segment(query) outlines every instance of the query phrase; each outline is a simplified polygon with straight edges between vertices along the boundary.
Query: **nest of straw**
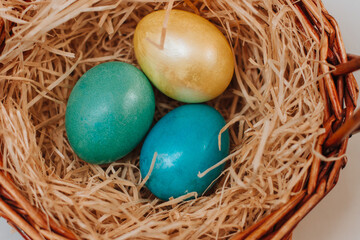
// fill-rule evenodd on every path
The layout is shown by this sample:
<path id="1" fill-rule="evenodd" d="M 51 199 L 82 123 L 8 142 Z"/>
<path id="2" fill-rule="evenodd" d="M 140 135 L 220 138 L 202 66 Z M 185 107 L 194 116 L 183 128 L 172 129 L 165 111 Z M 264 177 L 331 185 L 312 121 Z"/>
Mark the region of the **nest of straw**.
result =
<path id="1" fill-rule="evenodd" d="M 0 26 L 7 30 L 6 43 L 0 57 L 0 111 L 2 170 L 14 183 L 27 201 L 38 209 L 37 214 L 46 220 L 45 225 L 64 226 L 78 239 L 173 239 L 228 238 L 252 225 L 279 208 L 302 189 L 313 160 L 320 155 L 315 147 L 319 136 L 326 131 L 322 128 L 324 117 L 324 102 L 319 89 L 319 80 L 323 78 L 321 68 L 327 63 L 320 61 L 321 44 L 313 37 L 313 33 L 303 28 L 299 10 L 290 0 L 260 0 L 174 1 L 172 7 L 196 13 L 210 20 L 224 33 L 232 47 L 236 64 L 234 78 L 226 92 L 208 104 L 216 108 L 225 117 L 231 137 L 231 154 L 222 161 L 227 164 L 217 185 L 204 195 L 192 200 L 183 201 L 185 197 L 163 201 L 158 200 L 143 185 L 139 169 L 139 147 L 119 161 L 106 165 L 91 165 L 78 158 L 69 146 L 64 125 L 66 104 L 72 88 L 80 77 L 93 66 L 106 61 L 123 61 L 138 66 L 134 54 L 132 40 L 135 28 L 140 19 L 152 11 L 167 8 L 167 1 L 87 1 L 27 1 L 9 0 L 1 3 L 1 17 L 6 21 Z M 155 90 L 156 100 L 155 122 L 180 103 L 167 97 Z M 52 233 L 40 229 L 38 234 L 51 239 Z"/>

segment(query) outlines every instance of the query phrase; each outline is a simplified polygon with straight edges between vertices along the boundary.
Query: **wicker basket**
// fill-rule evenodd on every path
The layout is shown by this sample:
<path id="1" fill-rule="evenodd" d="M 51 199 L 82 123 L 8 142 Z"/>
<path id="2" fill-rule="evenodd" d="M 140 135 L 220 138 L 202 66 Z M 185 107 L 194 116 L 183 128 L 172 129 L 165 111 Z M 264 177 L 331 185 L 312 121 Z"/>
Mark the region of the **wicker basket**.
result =
<path id="1" fill-rule="evenodd" d="M 322 43 L 320 59 L 338 67 L 330 74 L 325 75 L 319 86 L 320 91 L 325 101 L 324 127 L 327 131 L 319 137 L 316 150 L 328 156 L 342 156 L 346 151 L 349 135 L 357 131 L 360 121 L 360 111 L 354 113 L 358 96 L 358 89 L 356 81 L 351 72 L 359 68 L 360 64 L 360 58 L 346 53 L 338 25 L 333 17 L 327 11 L 321 4 L 322 13 L 318 14 L 318 7 L 313 0 L 302 0 L 298 1 L 291 1 L 302 14 L 303 21 L 301 27 L 308 30 L 316 41 Z M 232 239 L 291 239 L 293 230 L 296 226 L 332 189 L 338 181 L 340 170 L 345 166 L 347 161 L 346 156 L 333 162 L 322 162 L 317 158 L 313 163 L 307 177 L 307 182 L 299 194 L 293 197 L 279 209 L 237 235 Z M 29 203 L 27 199 L 22 195 L 9 176 L 0 171 L 0 215 L 4 218 L 26 239 L 78 239 L 64 226 L 59 226 Z M 11 35 L 11 22 L 6 22 L 0 18 L 0 53 L 6 43 L 5 39 Z M 322 27 L 320 23 L 324 23 L 324 29 L 328 38 L 319 40 Z M 321 72 L 325 73 L 329 71 L 329 66 L 322 65 Z"/>

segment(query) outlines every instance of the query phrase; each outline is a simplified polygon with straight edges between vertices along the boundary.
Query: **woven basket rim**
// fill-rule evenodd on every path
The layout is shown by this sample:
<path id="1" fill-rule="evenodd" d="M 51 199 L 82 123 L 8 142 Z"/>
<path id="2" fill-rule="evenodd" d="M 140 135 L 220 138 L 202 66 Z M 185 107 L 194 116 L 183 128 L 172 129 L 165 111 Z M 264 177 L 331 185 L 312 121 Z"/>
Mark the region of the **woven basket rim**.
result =
<path id="1" fill-rule="evenodd" d="M 324 120 L 323 126 L 326 132 L 319 137 L 315 149 L 319 152 L 341 156 L 345 154 L 350 133 L 359 131 L 360 111 L 354 113 L 359 92 L 357 84 L 352 72 L 360 68 L 360 57 L 346 53 L 339 26 L 334 18 L 329 14 L 320 0 L 321 15 L 315 0 L 300 0 L 298 1 L 291 1 L 301 14 L 305 21 L 299 25 L 308 31 L 317 42 L 321 43 L 322 50 L 321 60 L 337 66 L 335 71 L 325 75 L 319 87 L 325 101 Z M 250 227 L 236 235 L 232 239 L 291 239 L 292 231 L 296 226 L 335 186 L 339 178 L 340 170 L 345 167 L 347 160 L 345 156 L 332 163 L 321 164 L 320 158 L 315 158 L 308 174 L 308 179 L 304 189 L 297 189 L 300 193 L 296 195 L 280 208 Z M 0 170 L 0 216 L 4 218 L 26 239 L 43 239 L 39 232 L 48 239 L 78 239 L 75 235 L 64 226 L 59 226 L 29 203 L 20 192 L 9 177 Z M 5 33 L 5 21 L 0 18 L 0 55 L 5 43 L 6 37 L 9 33 Z M 326 41 L 321 41 L 322 28 L 327 36 Z M 329 66 L 322 65 L 322 72 L 329 72 Z M 54 233 L 40 230 L 50 228 Z M 298 184 L 297 188 L 302 187 Z"/>

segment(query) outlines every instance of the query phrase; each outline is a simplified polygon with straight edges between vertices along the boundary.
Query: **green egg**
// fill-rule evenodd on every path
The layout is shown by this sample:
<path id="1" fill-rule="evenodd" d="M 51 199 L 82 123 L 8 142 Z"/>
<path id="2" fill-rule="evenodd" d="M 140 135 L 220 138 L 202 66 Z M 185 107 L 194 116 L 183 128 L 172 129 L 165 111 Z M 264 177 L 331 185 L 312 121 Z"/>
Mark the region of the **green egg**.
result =
<path id="1" fill-rule="evenodd" d="M 84 74 L 77 83 L 73 89 L 68 100 L 65 118 L 65 125 L 68 139 L 71 146 L 75 153 L 82 159 L 87 162 L 95 164 L 100 164 L 113 162 L 123 157 L 136 147 L 146 134 L 150 127 L 153 120 L 155 109 L 155 103 L 153 90 L 151 85 L 145 75 L 135 67 L 129 64 L 120 62 L 108 62 L 95 66 Z"/>

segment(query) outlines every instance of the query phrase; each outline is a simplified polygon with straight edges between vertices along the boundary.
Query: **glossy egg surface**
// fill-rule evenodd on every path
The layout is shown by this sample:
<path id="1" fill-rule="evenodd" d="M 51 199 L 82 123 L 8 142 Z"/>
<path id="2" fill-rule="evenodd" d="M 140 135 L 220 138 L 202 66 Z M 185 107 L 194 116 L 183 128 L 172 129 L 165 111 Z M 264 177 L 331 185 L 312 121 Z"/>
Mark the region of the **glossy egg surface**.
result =
<path id="1" fill-rule="evenodd" d="M 219 150 L 218 139 L 219 132 L 225 126 L 225 121 L 221 114 L 213 108 L 207 105 L 199 104 L 189 104 L 177 108 L 166 115 L 153 127 L 146 138 L 140 154 L 140 168 L 142 179 L 148 174 L 155 152 L 157 152 L 157 157 L 152 171 L 146 185 L 152 193 L 160 199 L 167 200 L 171 197 L 175 198 L 191 192 L 197 192 L 199 196 L 205 191 L 220 174 L 225 166 L 221 165 L 200 178 L 198 174 L 203 172 L 217 163 L 229 154 L 229 135 L 227 130 L 221 136 L 221 150 Z"/>
<path id="2" fill-rule="evenodd" d="M 84 74 L 76 84 L 71 93 L 67 105 L 65 123 L 67 135 L 71 146 L 76 154 L 82 159 L 90 163 L 99 164 L 112 162 L 121 158 L 135 148 L 145 135 L 150 127 L 153 119 L 155 108 L 154 94 L 150 83 L 144 74 L 135 67 L 129 64 L 120 62 L 108 62 L 95 66 Z"/>
<path id="3" fill-rule="evenodd" d="M 197 103 L 207 101 L 216 97 L 222 93 L 230 83 L 234 69 L 234 64 L 233 55 L 229 44 L 224 36 L 217 27 L 204 18 L 192 13 L 180 10 L 171 10 L 167 25 L 165 39 L 162 50 L 160 42 L 166 10 L 160 10 L 149 14 L 142 19 L 138 24 L 135 31 L 134 40 L 134 47 L 137 60 L 142 69 L 155 86 L 166 95 L 172 98 L 183 102 L 192 103 Z"/>

